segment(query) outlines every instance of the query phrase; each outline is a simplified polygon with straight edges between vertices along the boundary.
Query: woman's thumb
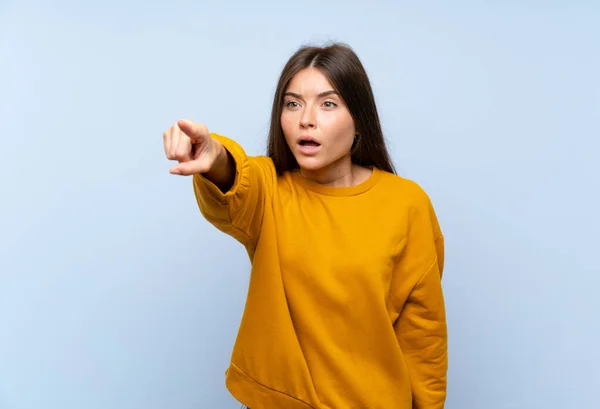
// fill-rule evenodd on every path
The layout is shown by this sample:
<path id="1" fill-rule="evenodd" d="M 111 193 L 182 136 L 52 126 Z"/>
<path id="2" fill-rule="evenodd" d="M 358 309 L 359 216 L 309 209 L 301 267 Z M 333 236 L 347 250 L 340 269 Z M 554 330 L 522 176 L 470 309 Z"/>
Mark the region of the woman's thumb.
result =
<path id="1" fill-rule="evenodd" d="M 208 171 L 201 161 L 195 160 L 192 161 L 179 163 L 179 164 L 170 169 L 170 173 L 177 175 L 188 176 L 192 175 L 196 173 L 204 173 Z"/>

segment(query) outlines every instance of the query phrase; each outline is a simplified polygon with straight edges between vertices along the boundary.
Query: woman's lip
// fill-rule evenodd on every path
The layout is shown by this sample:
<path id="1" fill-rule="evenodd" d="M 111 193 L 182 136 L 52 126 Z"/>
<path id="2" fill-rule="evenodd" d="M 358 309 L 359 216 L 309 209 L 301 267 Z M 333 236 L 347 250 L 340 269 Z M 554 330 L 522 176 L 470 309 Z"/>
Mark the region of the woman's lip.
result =
<path id="1" fill-rule="evenodd" d="M 314 138 L 308 135 L 303 135 L 299 137 L 298 142 L 299 143 L 301 143 L 303 141 L 313 142 L 319 144 L 320 146 L 320 143 Z"/>
<path id="2" fill-rule="evenodd" d="M 298 150 L 303 154 L 309 156 L 315 155 L 318 150 L 320 147 L 320 145 L 303 145 L 299 143 L 298 144 Z"/>

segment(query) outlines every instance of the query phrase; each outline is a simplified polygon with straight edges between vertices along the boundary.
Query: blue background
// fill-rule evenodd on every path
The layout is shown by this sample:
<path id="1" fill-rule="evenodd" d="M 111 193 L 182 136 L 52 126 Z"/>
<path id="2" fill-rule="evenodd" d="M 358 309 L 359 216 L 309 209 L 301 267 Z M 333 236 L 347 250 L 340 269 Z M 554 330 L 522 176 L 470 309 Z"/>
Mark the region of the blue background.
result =
<path id="1" fill-rule="evenodd" d="M 445 286 L 450 334 L 448 409 L 592 409 L 598 408 L 600 319 L 599 211 L 600 207 L 600 3 L 593 1 L 359 1 L 248 2 L 152 1 L 0 1 L 0 409 L 68 409 L 239 408 L 224 386 L 224 375 L 244 304 L 250 266 L 242 246 L 205 222 L 197 210 L 189 178 L 172 176 L 162 148 L 162 132 L 180 117 L 206 123 L 211 130 L 237 139 L 251 155 L 264 153 L 272 96 L 281 66 L 300 44 L 342 40 L 356 49 L 371 79 L 390 148 L 401 174 L 420 183 L 432 197 L 447 239 Z"/>

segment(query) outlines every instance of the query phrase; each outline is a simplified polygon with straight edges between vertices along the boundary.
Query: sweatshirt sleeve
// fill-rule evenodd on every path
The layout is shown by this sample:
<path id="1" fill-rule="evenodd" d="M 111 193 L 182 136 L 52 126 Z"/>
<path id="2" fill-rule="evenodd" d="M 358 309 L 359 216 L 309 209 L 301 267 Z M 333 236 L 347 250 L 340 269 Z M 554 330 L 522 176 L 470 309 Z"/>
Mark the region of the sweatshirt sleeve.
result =
<path id="1" fill-rule="evenodd" d="M 441 280 L 444 262 L 444 240 L 431 204 L 428 199 L 419 210 L 414 212 L 409 234 L 406 240 L 404 261 L 399 263 L 399 276 L 404 276 L 398 290 L 403 294 L 398 316 L 394 323 L 395 332 L 409 370 L 413 400 L 413 409 L 443 409 L 446 398 L 448 355 L 447 357 L 447 332 L 445 306 Z"/>
<path id="2" fill-rule="evenodd" d="M 413 409 L 443 409 L 446 397 L 447 347 L 447 333 L 444 303 L 438 265 L 436 260 L 430 267 L 412 291 L 395 326 L 395 331 L 409 369 L 413 394 Z"/>
<path id="3" fill-rule="evenodd" d="M 262 156 L 247 156 L 242 147 L 234 141 L 224 136 L 212 133 L 211 137 L 220 142 L 230 154 L 235 163 L 235 178 L 232 186 L 225 194 L 214 184 L 200 174 L 194 174 L 193 179 L 194 193 L 201 213 L 207 221 L 223 232 L 230 235 L 240 242 L 252 253 L 259 235 L 264 211 L 268 197 L 272 192 L 275 181 L 275 171 L 273 163 L 270 158 Z"/>

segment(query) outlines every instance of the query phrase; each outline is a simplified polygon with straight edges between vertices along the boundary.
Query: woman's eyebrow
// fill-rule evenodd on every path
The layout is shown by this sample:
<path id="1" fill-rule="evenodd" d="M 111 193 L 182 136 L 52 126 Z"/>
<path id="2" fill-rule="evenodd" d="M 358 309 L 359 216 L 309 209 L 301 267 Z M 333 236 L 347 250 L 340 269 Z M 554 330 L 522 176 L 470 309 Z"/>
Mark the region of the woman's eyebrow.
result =
<path id="1" fill-rule="evenodd" d="M 339 95 L 337 91 L 333 90 L 327 90 L 329 91 L 325 91 L 318 94 L 318 97 L 323 97 L 335 94 L 335 95 Z M 289 96 L 300 99 L 303 99 L 303 97 L 299 94 L 292 92 L 288 92 L 285 92 L 284 96 Z"/>

